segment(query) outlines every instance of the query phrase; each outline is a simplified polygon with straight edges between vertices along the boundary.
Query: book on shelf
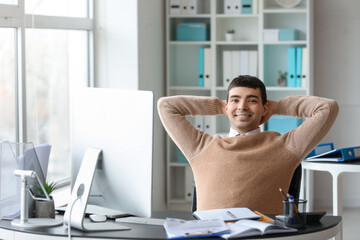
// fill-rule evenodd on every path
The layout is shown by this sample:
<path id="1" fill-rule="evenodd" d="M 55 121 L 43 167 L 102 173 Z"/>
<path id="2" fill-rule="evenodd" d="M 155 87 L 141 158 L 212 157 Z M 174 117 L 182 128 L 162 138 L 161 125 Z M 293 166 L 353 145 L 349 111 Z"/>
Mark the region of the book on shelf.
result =
<path id="1" fill-rule="evenodd" d="M 248 208 L 242 207 L 244 208 L 228 208 L 218 209 L 202 210 L 193 212 L 193 216 L 198 219 L 204 220 L 213 219 L 221 219 L 224 221 L 236 221 L 242 219 L 261 219 L 261 216 L 260 216 Z"/>
<path id="2" fill-rule="evenodd" d="M 222 238 L 227 239 L 239 237 L 244 237 L 255 236 L 271 234 L 280 233 L 284 233 L 295 232 L 298 230 L 296 229 L 290 228 L 272 223 L 266 222 L 262 222 L 251 220 L 240 220 L 234 223 L 226 223 L 230 230 L 230 233 L 221 235 Z"/>

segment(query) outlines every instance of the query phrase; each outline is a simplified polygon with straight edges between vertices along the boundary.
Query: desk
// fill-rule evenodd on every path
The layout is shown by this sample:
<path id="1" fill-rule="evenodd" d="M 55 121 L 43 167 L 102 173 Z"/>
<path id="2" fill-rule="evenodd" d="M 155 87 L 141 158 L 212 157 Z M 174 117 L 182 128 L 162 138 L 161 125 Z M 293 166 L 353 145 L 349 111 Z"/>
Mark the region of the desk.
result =
<path id="1" fill-rule="evenodd" d="M 303 161 L 302 166 L 303 170 L 320 171 L 326 171 L 330 173 L 332 177 L 333 204 L 333 215 L 342 216 L 342 173 L 347 172 L 355 172 L 360 173 L 360 162 L 344 163 L 317 162 L 313 162 Z M 312 182 L 310 179 L 310 174 L 306 173 L 305 172 L 304 177 L 305 177 L 303 187 L 305 195 L 308 200 L 310 210 L 312 206 L 312 201 L 309 199 L 314 199 L 310 191 L 310 187 L 312 187 Z"/>
<path id="2" fill-rule="evenodd" d="M 308 226 L 307 228 L 295 233 L 267 235 L 266 237 L 253 237 L 248 239 L 260 239 L 297 240 L 328 239 L 337 235 L 342 236 L 342 218 L 339 216 L 324 216 L 319 223 L 315 223 Z M 72 236 L 74 240 L 79 239 L 115 239 L 166 239 L 166 235 L 162 226 L 158 226 L 135 224 L 127 224 L 123 223 L 122 225 L 126 225 L 131 227 L 131 230 L 127 231 L 120 231 L 100 232 L 86 233 L 72 228 Z M 59 240 L 67 239 L 67 228 L 64 226 L 49 228 L 27 229 L 15 227 L 12 226 L 10 221 L 2 220 L 0 222 L 0 239 L 9 240 L 28 239 Z M 153 214 L 154 216 L 159 218 L 164 216 L 181 218 L 184 219 L 194 219 L 190 212 L 158 212 Z M 214 237 L 213 239 L 223 239 L 219 237 Z"/>

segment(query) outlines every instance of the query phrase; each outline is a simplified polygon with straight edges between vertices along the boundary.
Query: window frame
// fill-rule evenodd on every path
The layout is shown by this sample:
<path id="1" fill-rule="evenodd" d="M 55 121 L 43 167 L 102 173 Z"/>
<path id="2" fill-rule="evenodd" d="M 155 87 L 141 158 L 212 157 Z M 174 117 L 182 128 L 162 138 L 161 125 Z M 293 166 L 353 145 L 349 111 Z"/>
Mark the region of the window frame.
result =
<path id="1" fill-rule="evenodd" d="M 27 135 L 26 102 L 26 60 L 25 51 L 26 35 L 25 33 L 27 28 L 40 29 L 75 30 L 83 30 L 87 32 L 87 62 L 88 72 L 87 87 L 94 87 L 94 16 L 94 12 L 93 8 L 94 4 L 94 0 L 87 0 L 87 17 L 64 17 L 56 16 L 34 15 L 25 13 L 25 0 L 18 0 L 17 5 L 0 4 L 0 28 L 15 28 L 15 34 L 14 38 L 15 44 L 15 59 L 14 57 L 15 65 L 15 104 L 16 108 L 15 113 L 15 142 L 28 142 Z"/>

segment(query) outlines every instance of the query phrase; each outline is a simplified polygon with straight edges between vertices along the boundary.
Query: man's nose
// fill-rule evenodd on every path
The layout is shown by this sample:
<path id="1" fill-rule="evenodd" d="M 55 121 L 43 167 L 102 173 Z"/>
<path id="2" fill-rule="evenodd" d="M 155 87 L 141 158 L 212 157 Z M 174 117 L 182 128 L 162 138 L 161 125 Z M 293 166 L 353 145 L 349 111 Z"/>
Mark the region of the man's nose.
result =
<path id="1" fill-rule="evenodd" d="M 238 109 L 242 110 L 246 110 L 247 108 L 247 101 L 243 100 L 242 100 L 240 101 L 239 101 L 238 105 Z"/>

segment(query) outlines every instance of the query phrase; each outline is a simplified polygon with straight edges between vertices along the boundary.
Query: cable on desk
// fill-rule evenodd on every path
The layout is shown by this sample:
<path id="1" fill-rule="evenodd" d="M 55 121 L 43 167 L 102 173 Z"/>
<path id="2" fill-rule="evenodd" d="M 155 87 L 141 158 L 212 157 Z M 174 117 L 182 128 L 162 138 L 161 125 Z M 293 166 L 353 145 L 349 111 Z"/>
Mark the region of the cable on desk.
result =
<path id="1" fill-rule="evenodd" d="M 68 220 L 68 239 L 71 240 L 71 217 L 73 206 L 75 205 L 76 201 L 80 199 L 81 197 L 82 196 L 78 196 L 73 202 L 70 207 L 69 215 Z"/>

